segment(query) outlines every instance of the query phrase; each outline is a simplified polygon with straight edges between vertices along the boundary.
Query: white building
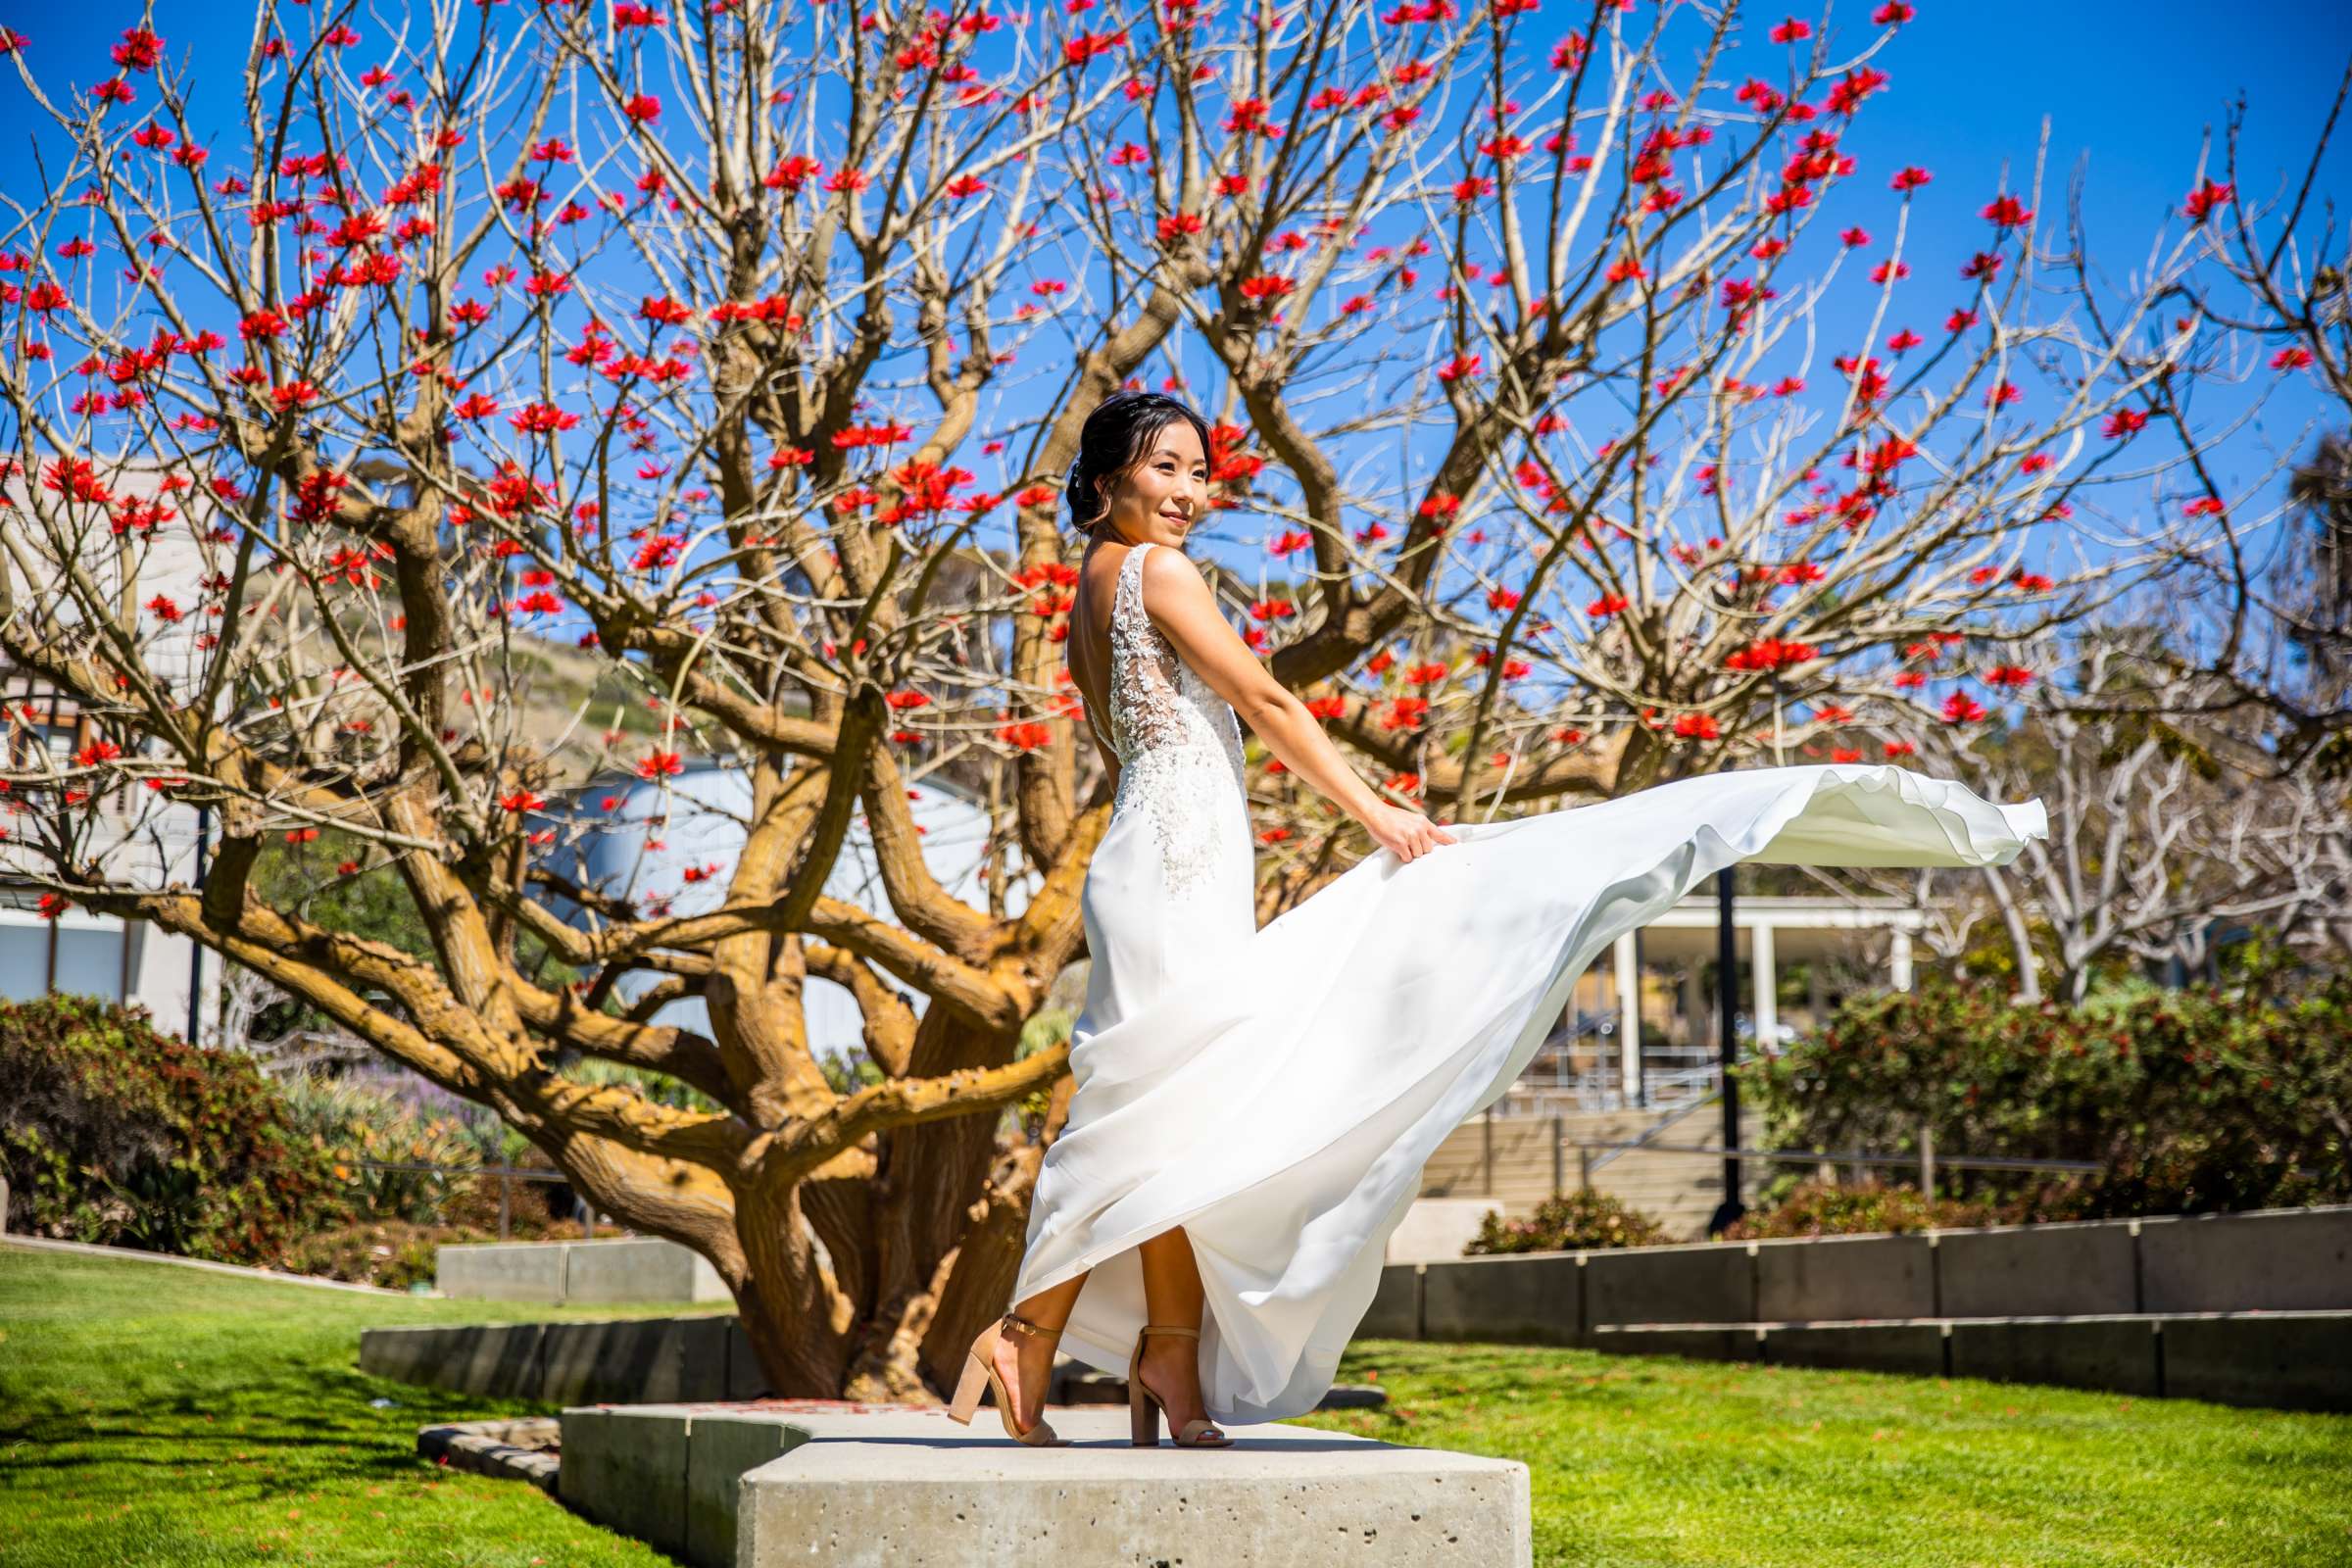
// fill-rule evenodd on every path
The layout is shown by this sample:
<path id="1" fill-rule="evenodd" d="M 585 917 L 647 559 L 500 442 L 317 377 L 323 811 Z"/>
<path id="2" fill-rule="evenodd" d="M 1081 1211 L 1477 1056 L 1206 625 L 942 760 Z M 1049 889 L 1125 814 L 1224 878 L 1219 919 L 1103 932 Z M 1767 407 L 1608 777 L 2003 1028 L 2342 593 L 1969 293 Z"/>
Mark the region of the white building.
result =
<path id="1" fill-rule="evenodd" d="M 25 671 L 0 668 L 10 787 L 0 817 L 9 837 L 0 840 L 0 998 L 25 1002 L 53 992 L 91 995 L 146 1006 L 160 1029 L 207 1040 L 217 1031 L 220 960 L 187 938 L 74 906 L 52 919 L 38 910 L 42 889 L 26 875 L 47 862 L 24 846 L 44 816 L 63 808 L 42 777 L 70 767 L 76 753 L 100 734 L 72 702 Z M 104 866 L 112 884 L 158 890 L 173 882 L 201 882 L 199 841 L 205 826 L 198 808 L 135 787 L 101 806 L 77 854 Z M 136 556 L 135 600 L 143 604 L 159 593 L 193 605 L 202 568 L 196 541 L 183 525 L 161 526 Z M 192 691 L 199 620 L 191 615 L 173 624 L 151 619 L 142 626 L 150 668 L 176 693 Z M 91 546 L 75 558 L 109 596 L 120 592 L 124 567 L 103 511 L 88 505 L 77 510 L 92 519 Z M 157 494 L 157 472 L 132 470 L 107 475 L 117 497 Z M 46 604 L 60 597 L 59 583 L 26 583 L 18 575 L 16 591 Z M 30 500 L 22 477 L 6 480 L 7 504 L 23 510 Z"/>
<path id="2" fill-rule="evenodd" d="M 1581 978 L 1560 1025 L 1496 1110 L 1498 1114 L 1552 1114 L 1558 1111 L 1668 1106 L 1714 1091 L 1719 1075 L 1720 1018 L 1707 977 L 1718 955 L 1719 911 L 1712 890 L 1683 900 L 1650 924 L 1617 939 L 1612 956 Z M 1923 910 L 1895 900 L 1740 895 L 1735 902 L 1735 946 L 1745 982 L 1735 1000 L 1735 1026 L 1743 1043 L 1774 1046 L 1821 1024 L 1851 990 L 1911 989 L 1914 938 L 1926 923 Z M 1804 997 L 1792 1002 L 1784 997 L 1784 973 L 1802 967 Z"/>
<path id="3" fill-rule="evenodd" d="M 576 811 L 605 823 L 575 851 L 564 849 L 555 858 L 555 869 L 612 897 L 632 900 L 641 910 L 665 905 L 672 914 L 696 914 L 719 906 L 745 837 L 752 801 L 749 770 L 707 760 L 689 763 L 681 774 L 656 783 L 629 776 L 593 782 L 573 797 Z M 923 832 L 924 856 L 933 875 L 951 893 L 972 906 L 986 908 L 989 819 L 985 807 L 951 785 L 932 779 L 909 788 L 909 812 Z M 856 817 L 823 890 L 827 895 L 890 919 L 890 907 L 862 812 Z M 803 998 L 809 1044 L 820 1055 L 841 1054 L 861 1044 L 861 1015 L 850 993 L 829 981 L 811 976 Z M 1017 845 L 1006 848 L 1005 914 L 1018 914 L 1026 906 L 1036 879 L 1024 870 Z M 709 1014 L 701 999 L 683 999 L 661 1008 L 654 1021 L 708 1032 Z M 633 1000 L 661 977 L 640 969 L 614 987 L 620 998 Z M 918 992 L 900 988 L 919 1017 L 929 999 Z"/>

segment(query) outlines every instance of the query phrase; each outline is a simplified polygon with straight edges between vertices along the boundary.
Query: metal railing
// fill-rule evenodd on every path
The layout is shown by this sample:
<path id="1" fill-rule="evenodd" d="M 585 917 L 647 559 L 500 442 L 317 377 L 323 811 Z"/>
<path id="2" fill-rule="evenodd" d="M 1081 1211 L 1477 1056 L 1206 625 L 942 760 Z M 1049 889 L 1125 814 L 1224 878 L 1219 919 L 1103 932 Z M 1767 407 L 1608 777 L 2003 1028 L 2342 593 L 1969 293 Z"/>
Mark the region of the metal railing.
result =
<path id="1" fill-rule="evenodd" d="M 1715 1091 L 1680 1106 L 1629 1143 L 1611 1147 L 1580 1143 L 1580 1163 L 1585 1186 L 1590 1186 L 1592 1174 L 1626 1153 L 1657 1147 L 1654 1142 L 1657 1136 L 1701 1109 L 1720 1101 L 1721 1094 L 1719 1086 Z M 1603 1150 L 1598 1160 L 1591 1158 L 1593 1150 Z"/>
<path id="2" fill-rule="evenodd" d="M 1923 1123 L 1917 1130 L 1915 1149 L 1899 1152 L 1748 1148 L 1660 1141 L 1661 1135 L 1721 1099 L 1717 1093 L 1679 1105 L 1634 1139 L 1607 1141 L 1571 1138 L 1560 1114 L 1551 1116 L 1550 1136 L 1530 1162 L 1524 1134 L 1511 1160 L 1522 1186 L 1541 1169 L 1541 1162 L 1548 1152 L 1550 1196 L 1561 1197 L 1567 1192 L 1568 1155 L 1574 1153 L 1579 1187 L 1590 1188 L 1596 1173 L 1626 1154 L 1644 1153 L 1699 1158 L 1831 1166 L 1917 1168 L 1922 1192 L 1935 1192 L 1938 1169 L 2096 1174 L 2107 1169 L 2101 1161 L 2002 1155 L 1939 1155 L 1932 1128 Z M 1501 1113 L 1499 1106 L 1480 1117 L 1480 1148 L 1477 1162 L 1445 1188 L 1432 1191 L 1436 1197 L 1457 1185 L 1472 1185 L 1483 1197 L 1495 1195 L 1495 1125 L 1524 1128 L 1532 1116 Z"/>
<path id="3" fill-rule="evenodd" d="M 499 1178 L 499 1237 L 503 1241 L 511 1238 L 513 1184 L 516 1181 L 568 1185 L 571 1179 L 562 1171 L 506 1166 L 463 1166 L 416 1162 L 381 1161 L 364 1158 L 340 1162 L 373 1170 L 450 1176 Z M 595 1239 L 598 1216 L 594 1205 L 582 1200 L 579 1206 L 587 1239 Z"/>

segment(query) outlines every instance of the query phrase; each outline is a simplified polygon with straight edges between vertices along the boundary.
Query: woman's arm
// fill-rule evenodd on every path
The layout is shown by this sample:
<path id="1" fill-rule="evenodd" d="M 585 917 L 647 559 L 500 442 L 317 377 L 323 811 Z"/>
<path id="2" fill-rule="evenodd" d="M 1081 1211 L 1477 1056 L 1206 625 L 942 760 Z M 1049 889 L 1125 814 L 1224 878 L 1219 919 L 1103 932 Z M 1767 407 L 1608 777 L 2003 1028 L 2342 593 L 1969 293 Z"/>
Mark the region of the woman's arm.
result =
<path id="1" fill-rule="evenodd" d="M 1194 563 L 1173 549 L 1152 551 L 1141 567 L 1141 593 L 1147 613 L 1204 681 L 1225 700 L 1284 764 L 1363 825 L 1375 841 L 1408 862 L 1437 845 L 1458 842 L 1421 813 L 1384 802 L 1350 766 L 1304 705 L 1276 679 L 1220 613 L 1212 593 Z"/>

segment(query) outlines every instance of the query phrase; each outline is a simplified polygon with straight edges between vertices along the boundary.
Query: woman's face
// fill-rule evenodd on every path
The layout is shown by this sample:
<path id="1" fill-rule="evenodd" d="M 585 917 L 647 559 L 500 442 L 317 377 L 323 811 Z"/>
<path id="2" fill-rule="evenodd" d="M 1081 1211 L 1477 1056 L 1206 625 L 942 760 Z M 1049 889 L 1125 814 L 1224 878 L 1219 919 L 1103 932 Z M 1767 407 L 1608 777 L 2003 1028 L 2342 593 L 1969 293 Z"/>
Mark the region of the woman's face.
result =
<path id="1" fill-rule="evenodd" d="M 1200 520 L 1208 508 L 1208 468 L 1200 441 L 1190 420 L 1179 417 L 1152 436 L 1150 447 L 1139 465 L 1107 483 L 1109 508 L 1105 521 L 1112 534 L 1130 544 L 1152 542 L 1181 549 L 1189 531 Z"/>

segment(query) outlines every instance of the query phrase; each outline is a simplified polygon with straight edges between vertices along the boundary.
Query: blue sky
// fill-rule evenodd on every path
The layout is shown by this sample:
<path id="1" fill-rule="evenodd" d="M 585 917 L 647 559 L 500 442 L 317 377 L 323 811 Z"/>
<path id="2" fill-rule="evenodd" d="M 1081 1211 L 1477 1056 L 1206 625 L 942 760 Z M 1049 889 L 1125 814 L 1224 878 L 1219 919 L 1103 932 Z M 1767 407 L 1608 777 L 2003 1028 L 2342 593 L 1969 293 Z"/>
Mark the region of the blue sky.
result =
<path id="1" fill-rule="evenodd" d="M 1850 220 L 1889 233 L 1895 202 L 1885 181 L 1895 166 L 1923 164 L 1936 178 L 1915 204 L 1908 253 L 1921 259 L 1917 298 L 1904 301 L 1909 323 L 1926 331 L 1959 296 L 1948 259 L 1976 249 L 1986 236 L 1977 209 L 2004 181 L 2014 190 L 2028 177 L 2045 117 L 2051 153 L 2040 205 L 2053 216 L 2079 164 L 2086 172 L 2085 210 L 2095 257 L 2113 276 L 2130 271 L 2189 185 L 2201 136 L 2221 128 L 2230 102 L 2244 94 L 2250 106 L 2240 176 L 2248 197 L 2268 197 L 2297 178 L 2352 48 L 2352 6 L 2255 0 L 2225 7 L 2165 0 L 2126 8 L 2015 0 L 1922 0 L 1918 16 L 1876 60 L 1892 84 L 1871 102 L 1845 145 L 1864 161 L 1857 177 L 1835 189 L 1816 242 Z M 51 90 L 87 84 L 109 70 L 105 51 L 141 10 L 122 0 L 96 0 L 61 11 L 10 7 Z M 199 104 L 199 122 L 233 115 L 236 72 L 253 25 L 251 5 L 176 0 L 158 9 L 157 24 L 173 56 L 194 47 L 210 103 Z M 0 162 L 12 193 L 26 196 L 32 109 L 8 73 L 0 76 Z M 1720 77 L 1781 79 L 1787 51 L 1762 36 L 1781 12 L 1761 9 L 1748 16 L 1741 46 L 1720 65 Z M 1547 0 L 1521 35 L 1535 65 L 1546 40 L 1586 15 L 1584 5 Z M 2322 410 L 2317 399 L 2291 391 L 2276 403 L 2267 426 L 2280 444 L 2300 446 L 2302 421 Z M 2224 485 L 2247 482 L 2270 462 L 2258 429 L 2221 453 Z M 1871 0 L 1837 7 L 1831 22 L 1842 43 L 1867 35 Z M 1043 414 L 1034 404 L 1053 378 L 1008 390 L 996 417 Z M 2352 145 L 2337 146 L 2319 189 L 2344 189 Z M 353 19 L 367 40 L 354 63 L 381 44 L 382 24 L 364 13 Z M 1205 359 L 1189 359 L 1197 391 L 1207 386 Z M 1040 356 L 1032 349 L 1020 368 L 1038 377 Z M 992 464 L 974 462 L 984 485 L 996 481 Z M 306 12 L 289 10 L 288 25 L 308 25 Z M 1492 261 L 1482 241 L 1472 258 Z M 920 415 L 919 397 L 901 411 Z"/>

